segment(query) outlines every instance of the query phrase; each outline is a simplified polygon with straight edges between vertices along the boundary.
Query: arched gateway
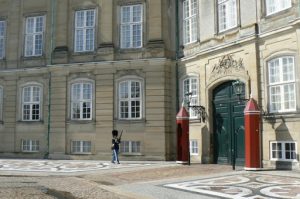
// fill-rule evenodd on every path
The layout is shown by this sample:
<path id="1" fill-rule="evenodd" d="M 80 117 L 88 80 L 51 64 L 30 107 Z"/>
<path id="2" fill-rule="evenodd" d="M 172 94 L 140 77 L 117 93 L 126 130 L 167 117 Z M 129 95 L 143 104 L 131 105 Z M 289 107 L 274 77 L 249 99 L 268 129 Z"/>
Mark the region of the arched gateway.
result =
<path id="1" fill-rule="evenodd" d="M 234 92 L 232 85 L 233 81 L 228 81 L 216 87 L 213 91 L 213 99 L 212 103 L 213 107 L 213 140 L 214 162 L 220 164 L 233 164 L 234 153 L 235 155 L 235 164 L 240 165 L 244 164 L 245 151 L 244 142 L 244 114 L 245 102 L 239 100 L 237 95 Z M 242 96 L 244 96 L 245 90 L 245 86 L 243 86 Z"/>

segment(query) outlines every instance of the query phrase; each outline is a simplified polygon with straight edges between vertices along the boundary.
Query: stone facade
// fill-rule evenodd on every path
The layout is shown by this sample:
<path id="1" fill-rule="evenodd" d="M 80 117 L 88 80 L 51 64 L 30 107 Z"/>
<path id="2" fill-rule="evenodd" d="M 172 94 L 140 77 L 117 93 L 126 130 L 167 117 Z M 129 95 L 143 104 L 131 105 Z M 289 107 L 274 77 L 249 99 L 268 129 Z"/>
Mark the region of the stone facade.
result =
<path id="1" fill-rule="evenodd" d="M 0 129 L 0 151 L 2 157 L 14 157 L 41 158 L 45 157 L 54 158 L 77 159 L 110 159 L 111 133 L 112 129 L 123 130 L 122 142 L 123 159 L 138 160 L 168 160 L 175 159 L 176 150 L 175 121 L 176 111 L 175 107 L 176 83 L 175 78 L 174 45 L 171 41 L 173 38 L 168 15 L 169 3 L 159 0 L 152 1 L 144 0 L 125 1 L 117 0 L 46 0 L 36 1 L 0 0 L 0 19 L 5 25 L 5 54 L 0 60 L 0 84 L 3 91 L 3 98 Z M 141 33 L 140 46 L 131 48 L 122 48 L 120 43 L 121 27 L 121 8 L 126 7 L 133 10 L 135 5 L 142 10 L 136 14 L 141 18 Z M 137 93 L 138 103 L 127 111 L 137 114 L 133 118 L 129 115 L 120 118 L 121 111 L 119 97 L 123 91 L 119 85 L 123 81 L 133 81 L 138 84 Z M 88 96 L 88 102 L 74 102 L 79 108 L 71 103 L 75 92 L 72 88 L 77 83 L 82 86 L 78 96 Z M 84 30 L 85 26 L 92 26 L 93 35 L 89 38 L 80 36 L 80 32 L 87 35 L 92 33 Z M 30 90 L 28 94 L 26 89 L 39 89 L 39 99 L 34 98 L 36 90 Z M 37 35 L 41 32 L 42 38 L 40 47 Z M 93 41 L 85 46 L 80 43 L 88 43 L 92 37 Z M 86 85 L 90 85 L 89 90 L 84 90 Z M 34 99 L 38 101 L 38 106 L 34 104 Z M 84 25 L 80 24 L 80 20 L 84 20 Z M 37 16 L 42 16 L 39 22 Z M 133 93 L 132 89 L 125 91 Z M 34 41 L 29 39 L 32 35 Z"/>
<path id="2" fill-rule="evenodd" d="M 282 2 L 272 8 L 269 1 L 236 1 L 232 0 L 223 2 L 206 0 L 196 2 L 197 33 L 194 41 L 186 43 L 181 39 L 181 52 L 182 58 L 179 65 L 179 82 L 180 86 L 179 97 L 183 100 L 183 82 L 186 78 L 195 77 L 198 81 L 197 103 L 206 107 L 207 120 L 203 122 L 197 118 L 190 121 L 190 139 L 197 140 L 199 153 L 192 156 L 192 161 L 201 162 L 215 162 L 214 158 L 217 146 L 214 142 L 215 130 L 214 122 L 213 93 L 214 89 L 226 82 L 239 79 L 245 86 L 245 96 L 241 97 L 249 100 L 250 96 L 257 101 L 262 112 L 261 123 L 261 159 L 264 167 L 285 168 L 299 168 L 299 131 L 300 126 L 299 103 L 299 35 L 299 2 L 294 0 Z M 291 83 L 291 90 L 285 89 L 285 94 L 281 94 L 281 100 L 275 97 L 271 77 L 290 72 L 290 81 L 282 82 L 282 86 L 287 83 Z M 281 72 L 275 70 L 275 74 L 270 74 L 271 60 L 295 60 L 289 62 L 290 68 Z M 230 2 L 234 4 L 236 13 L 232 14 L 229 19 L 222 15 L 221 7 L 231 7 L 225 2 Z M 181 22 L 180 33 L 184 39 L 185 34 L 184 29 L 184 11 L 183 4 L 179 4 L 179 14 Z M 274 108 L 274 103 L 279 101 L 281 108 Z M 221 23 L 234 26 L 225 29 Z M 276 89 L 281 86 L 278 82 Z M 290 109 L 282 107 L 293 107 Z M 226 18 L 225 23 L 222 18 Z M 227 24 L 228 20 L 232 22 Z M 283 64 L 283 68 L 287 67 Z"/>

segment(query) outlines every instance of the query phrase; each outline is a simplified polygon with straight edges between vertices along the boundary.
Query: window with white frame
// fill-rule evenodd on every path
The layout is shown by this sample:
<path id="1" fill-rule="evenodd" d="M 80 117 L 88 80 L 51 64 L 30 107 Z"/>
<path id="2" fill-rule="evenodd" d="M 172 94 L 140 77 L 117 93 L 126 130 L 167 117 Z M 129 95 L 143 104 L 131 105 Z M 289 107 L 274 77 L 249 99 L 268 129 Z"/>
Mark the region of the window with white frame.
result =
<path id="1" fill-rule="evenodd" d="M 266 15 L 270 15 L 281 11 L 289 8 L 293 5 L 292 4 L 291 0 L 266 0 Z"/>
<path id="2" fill-rule="evenodd" d="M 281 57 L 273 59 L 268 62 L 269 82 L 269 106 L 270 112 L 287 112 L 296 110 L 296 99 L 295 76 L 295 68 L 294 57 L 290 56 L 284 56 L 286 57 Z"/>
<path id="3" fill-rule="evenodd" d="M 198 155 L 198 141 L 196 140 L 190 140 L 190 154 L 193 155 Z"/>
<path id="4" fill-rule="evenodd" d="M 22 96 L 22 120 L 25 121 L 39 121 L 40 119 L 41 113 L 41 96 L 42 90 L 40 86 L 36 85 L 31 85 L 23 87 Z"/>
<path id="5" fill-rule="evenodd" d="M 141 119 L 142 115 L 142 89 L 142 85 L 141 81 L 135 80 L 126 80 L 121 82 L 120 81 L 118 90 L 119 92 L 119 118 L 122 119 Z"/>
<path id="6" fill-rule="evenodd" d="M 92 118 L 92 102 L 93 94 L 92 83 L 84 81 L 80 82 L 72 83 L 71 88 L 71 119 L 76 120 L 91 120 Z"/>
<path id="7" fill-rule="evenodd" d="M 4 120 L 3 119 L 3 87 L 0 86 L 0 121 Z"/>
<path id="8" fill-rule="evenodd" d="M 22 151 L 25 152 L 38 152 L 39 150 L 39 140 L 22 140 Z"/>
<path id="9" fill-rule="evenodd" d="M 140 150 L 140 141 L 122 141 L 120 145 L 120 152 L 125 153 L 138 153 L 142 152 Z"/>
<path id="10" fill-rule="evenodd" d="M 183 97 L 187 97 L 186 94 L 190 93 L 191 95 L 187 96 L 189 97 L 190 105 L 198 105 L 198 78 L 194 77 L 189 77 L 183 80 Z M 197 118 L 198 116 L 196 112 L 191 108 L 189 108 L 189 112 L 190 118 Z"/>
<path id="11" fill-rule="evenodd" d="M 197 1 L 199 0 L 184 0 L 183 3 L 183 36 L 184 44 L 192 43 L 193 42 L 197 41 L 197 14 L 198 10 L 197 8 L 198 4 Z"/>
<path id="12" fill-rule="evenodd" d="M 91 153 L 91 141 L 72 141 L 72 153 Z"/>
<path id="13" fill-rule="evenodd" d="M 281 142 L 278 141 L 274 142 L 270 142 L 270 153 L 271 160 L 277 160 L 292 161 L 297 160 L 297 152 L 296 154 L 297 148 L 295 147 L 297 147 L 295 142 Z"/>
<path id="14" fill-rule="evenodd" d="M 25 55 L 26 57 L 35 56 L 41 56 L 42 54 L 43 49 L 44 25 L 44 16 L 37 16 L 33 17 L 27 17 L 26 20 L 25 42 Z"/>
<path id="15" fill-rule="evenodd" d="M 3 59 L 5 56 L 5 42 L 6 38 L 5 40 L 6 34 L 6 25 L 5 21 L 1 21 L 0 19 L 0 59 Z"/>
<path id="16" fill-rule="evenodd" d="M 141 48 L 142 46 L 142 42 L 143 36 L 142 38 L 143 26 L 143 6 L 140 4 L 136 5 L 122 6 L 121 9 L 121 16 L 120 23 L 121 21 L 120 28 L 120 38 L 121 48 Z"/>
<path id="17" fill-rule="evenodd" d="M 95 36 L 95 10 L 93 9 L 91 10 L 84 10 L 76 11 L 75 14 L 75 43 L 74 41 L 75 47 L 75 52 L 81 52 L 92 51 L 94 50 Z"/>
<path id="18" fill-rule="evenodd" d="M 218 0 L 218 26 L 219 32 L 225 31 L 229 29 L 233 28 L 237 26 L 237 0 Z"/>

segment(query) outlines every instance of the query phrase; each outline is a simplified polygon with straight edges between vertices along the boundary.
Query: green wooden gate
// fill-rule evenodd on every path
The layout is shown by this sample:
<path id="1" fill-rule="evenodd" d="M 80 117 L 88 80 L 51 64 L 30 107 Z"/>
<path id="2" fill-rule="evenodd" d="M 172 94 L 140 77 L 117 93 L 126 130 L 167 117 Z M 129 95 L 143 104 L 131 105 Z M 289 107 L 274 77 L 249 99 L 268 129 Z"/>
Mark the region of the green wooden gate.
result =
<path id="1" fill-rule="evenodd" d="M 244 165 L 244 151 L 245 153 L 244 144 L 244 115 L 243 111 L 245 107 L 245 103 L 243 101 L 239 101 L 233 90 L 232 81 L 230 81 L 222 84 L 213 90 L 213 100 L 214 118 L 213 122 L 214 134 L 214 155 L 215 163 L 222 164 L 233 164 L 234 153 L 235 155 L 236 165 Z M 242 96 L 244 96 L 245 90 L 244 88 L 243 91 Z"/>

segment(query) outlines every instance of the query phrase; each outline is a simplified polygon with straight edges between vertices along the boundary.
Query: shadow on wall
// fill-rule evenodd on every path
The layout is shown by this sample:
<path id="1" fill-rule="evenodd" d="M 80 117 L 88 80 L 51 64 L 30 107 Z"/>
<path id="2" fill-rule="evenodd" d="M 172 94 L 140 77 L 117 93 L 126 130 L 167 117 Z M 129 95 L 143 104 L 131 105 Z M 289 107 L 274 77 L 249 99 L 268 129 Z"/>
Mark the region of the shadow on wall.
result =
<path id="1" fill-rule="evenodd" d="M 202 152 L 201 163 L 211 163 L 210 160 L 210 138 L 211 140 L 210 134 L 206 125 L 202 128 L 201 132 L 202 134 Z"/>
<path id="2" fill-rule="evenodd" d="M 293 141 L 293 139 L 287 126 L 286 123 L 285 119 L 281 116 L 279 120 L 281 120 L 279 125 L 275 128 L 276 141 Z M 275 163 L 276 169 L 291 170 L 292 170 L 293 164 L 293 162 L 283 161 L 276 161 L 276 165 Z M 272 125 L 273 129 L 275 125 Z M 280 154 L 283 155 L 285 154 Z M 277 122 L 279 122 L 278 120 Z M 281 147 L 283 147 L 282 145 Z"/>

